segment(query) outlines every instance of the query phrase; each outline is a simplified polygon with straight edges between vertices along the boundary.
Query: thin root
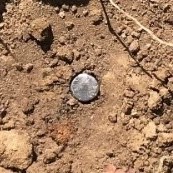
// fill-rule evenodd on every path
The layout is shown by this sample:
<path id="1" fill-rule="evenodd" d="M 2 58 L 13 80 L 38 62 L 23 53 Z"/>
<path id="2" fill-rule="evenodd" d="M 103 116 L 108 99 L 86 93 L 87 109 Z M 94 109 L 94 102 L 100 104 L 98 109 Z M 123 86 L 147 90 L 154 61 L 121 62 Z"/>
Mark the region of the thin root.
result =
<path id="1" fill-rule="evenodd" d="M 152 38 L 154 40 L 160 43 L 160 44 L 168 46 L 173 47 L 173 43 L 167 42 L 159 38 L 149 29 L 144 26 L 135 18 L 129 14 L 127 13 L 116 4 L 115 3 L 113 0 L 109 0 L 112 5 L 119 11 L 129 18 L 130 19 L 134 21 L 138 26 L 149 34 Z"/>

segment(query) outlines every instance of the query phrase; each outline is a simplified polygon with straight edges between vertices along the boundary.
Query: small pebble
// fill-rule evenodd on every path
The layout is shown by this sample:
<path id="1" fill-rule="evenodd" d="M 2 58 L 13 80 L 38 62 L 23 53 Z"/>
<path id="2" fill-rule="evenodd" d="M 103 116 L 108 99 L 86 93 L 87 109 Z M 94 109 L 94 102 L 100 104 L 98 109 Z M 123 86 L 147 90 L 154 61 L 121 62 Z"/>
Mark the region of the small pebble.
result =
<path id="1" fill-rule="evenodd" d="M 101 56 L 102 54 L 102 49 L 101 48 L 97 48 L 95 49 L 95 53 L 97 56 Z"/>
<path id="2" fill-rule="evenodd" d="M 2 29 L 3 28 L 5 24 L 4 23 L 0 23 L 0 29 Z"/>
<path id="3" fill-rule="evenodd" d="M 80 52 L 77 50 L 73 50 L 74 58 L 75 60 L 79 60 L 81 56 Z"/>
<path id="4" fill-rule="evenodd" d="M 135 92 L 134 91 L 130 89 L 126 89 L 124 92 L 124 96 L 128 98 L 133 98 L 135 96 Z"/>
<path id="5" fill-rule="evenodd" d="M 65 18 L 65 14 L 63 10 L 62 12 L 59 13 L 60 18 L 64 19 Z"/>
<path id="6" fill-rule="evenodd" d="M 74 4 L 71 9 L 72 12 L 75 13 L 77 12 L 77 8 Z"/>
<path id="7" fill-rule="evenodd" d="M 74 54 L 72 50 L 68 49 L 70 50 L 62 49 L 57 52 L 57 57 L 58 55 L 59 59 L 69 64 L 73 62 L 74 58 Z"/>
<path id="8" fill-rule="evenodd" d="M 72 98 L 68 100 L 67 103 L 68 105 L 73 107 L 73 106 L 77 105 L 77 101 L 73 98 Z"/>
<path id="9" fill-rule="evenodd" d="M 135 31 L 134 30 L 131 34 L 132 37 L 139 39 L 140 37 L 140 33 Z"/>
<path id="10" fill-rule="evenodd" d="M 63 4 L 62 7 L 63 10 L 65 11 L 69 11 L 69 5 Z"/>
<path id="11" fill-rule="evenodd" d="M 17 63 L 13 65 L 16 67 L 16 70 L 21 72 L 23 69 L 23 67 L 21 63 Z"/>
<path id="12" fill-rule="evenodd" d="M 91 11 L 91 17 L 90 15 L 91 19 L 91 23 L 94 25 L 99 25 L 103 20 L 103 15 L 101 10 L 96 9 Z"/>
<path id="13" fill-rule="evenodd" d="M 65 25 L 68 30 L 72 30 L 74 26 L 73 22 L 65 22 Z"/>
<path id="14" fill-rule="evenodd" d="M 87 17 L 86 16 L 90 13 L 89 12 L 88 10 L 84 10 L 83 12 L 83 16 Z"/>
<path id="15" fill-rule="evenodd" d="M 131 42 L 132 44 L 133 38 L 132 36 L 127 36 L 127 42 L 126 40 L 127 44 L 129 44 L 130 46 Z"/>
<path id="16" fill-rule="evenodd" d="M 55 7 L 55 10 L 58 14 L 60 10 L 59 7 Z"/>
<path id="17" fill-rule="evenodd" d="M 60 44 L 64 45 L 66 42 L 66 37 L 64 36 L 60 36 L 59 39 Z"/>
<path id="18" fill-rule="evenodd" d="M 130 44 L 129 49 L 130 51 L 135 54 L 140 50 L 140 48 L 138 40 L 135 40 Z"/>
<path id="19" fill-rule="evenodd" d="M 29 63 L 24 66 L 24 70 L 28 73 L 30 73 L 31 72 L 33 68 L 33 64 Z"/>
<path id="20" fill-rule="evenodd" d="M 58 63 L 59 62 L 58 58 L 56 58 L 52 60 L 49 65 L 51 67 L 55 67 Z"/>
<path id="21" fill-rule="evenodd" d="M 113 115 L 109 115 L 108 117 L 108 120 L 112 123 L 117 123 L 117 114 Z"/>

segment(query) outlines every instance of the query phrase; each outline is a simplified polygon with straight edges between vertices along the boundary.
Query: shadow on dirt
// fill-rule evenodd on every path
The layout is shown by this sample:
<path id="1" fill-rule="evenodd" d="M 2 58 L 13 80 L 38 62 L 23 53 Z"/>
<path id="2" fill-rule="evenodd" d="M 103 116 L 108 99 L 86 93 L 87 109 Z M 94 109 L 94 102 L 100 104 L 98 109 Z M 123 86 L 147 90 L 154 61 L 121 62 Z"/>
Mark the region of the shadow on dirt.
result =
<path id="1" fill-rule="evenodd" d="M 46 4 L 48 4 L 54 6 L 60 6 L 64 4 L 69 5 L 84 6 L 86 6 L 89 2 L 89 0 L 39 0 Z"/>

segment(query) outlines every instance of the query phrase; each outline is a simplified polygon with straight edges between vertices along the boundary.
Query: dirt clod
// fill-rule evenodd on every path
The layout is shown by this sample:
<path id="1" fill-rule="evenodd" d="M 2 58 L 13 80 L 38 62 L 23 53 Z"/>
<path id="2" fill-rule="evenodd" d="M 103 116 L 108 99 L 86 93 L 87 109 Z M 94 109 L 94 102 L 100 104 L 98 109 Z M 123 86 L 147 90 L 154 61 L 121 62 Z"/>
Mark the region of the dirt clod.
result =
<path id="1" fill-rule="evenodd" d="M 98 9 L 94 9 L 90 12 L 91 20 L 92 24 L 95 25 L 99 25 L 103 20 L 103 18 L 102 11 Z M 86 14 L 87 13 L 83 14 L 86 15 Z"/>
<path id="2" fill-rule="evenodd" d="M 0 134 L 0 149 L 1 153 L 0 158 L 0 164 L 2 167 L 9 168 L 14 168 L 22 170 L 27 168 L 32 162 L 32 144 L 30 143 L 30 139 L 27 133 L 25 132 L 13 130 L 10 131 L 1 131 Z"/>
<path id="3" fill-rule="evenodd" d="M 156 126 L 154 122 L 150 122 L 144 127 L 143 132 L 144 134 L 147 139 L 151 139 L 151 140 L 156 138 L 157 136 L 156 129 L 157 131 Z"/>
<path id="4" fill-rule="evenodd" d="M 45 35 L 43 35 L 44 30 L 48 29 L 50 26 L 49 21 L 48 23 L 48 19 L 44 18 L 38 18 L 34 20 L 33 20 L 31 24 L 31 30 L 32 28 L 31 32 L 32 36 L 39 41 L 43 41 L 45 39 Z"/>
<path id="5" fill-rule="evenodd" d="M 159 94 L 160 93 L 158 93 L 155 91 L 150 91 L 150 95 L 148 101 L 148 105 L 151 110 L 153 110 L 158 109 L 161 103 L 161 98 Z"/>
<path id="6" fill-rule="evenodd" d="M 164 145 L 164 147 L 172 145 L 173 141 L 173 133 L 162 133 L 160 134 L 159 134 L 158 138 L 159 144 L 162 148 Z"/>
<path id="7" fill-rule="evenodd" d="M 21 101 L 21 105 L 23 113 L 27 114 L 31 114 L 34 110 L 34 102 L 28 98 L 23 98 L 22 103 Z"/>
<path id="8" fill-rule="evenodd" d="M 57 51 L 57 55 L 59 58 L 61 60 L 69 64 L 71 64 L 73 62 L 74 58 L 74 54 L 71 48 L 69 47 L 61 47 L 63 48 L 59 48 Z"/>

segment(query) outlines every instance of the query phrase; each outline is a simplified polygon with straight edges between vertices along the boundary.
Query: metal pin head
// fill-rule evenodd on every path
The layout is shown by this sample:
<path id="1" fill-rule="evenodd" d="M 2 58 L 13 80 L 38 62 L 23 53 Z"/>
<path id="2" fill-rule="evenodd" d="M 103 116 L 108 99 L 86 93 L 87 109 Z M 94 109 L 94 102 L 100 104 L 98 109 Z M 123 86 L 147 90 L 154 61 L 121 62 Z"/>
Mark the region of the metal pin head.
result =
<path id="1" fill-rule="evenodd" d="M 86 73 L 82 73 L 78 75 L 72 80 L 70 88 L 72 93 L 75 98 L 82 102 L 88 102 L 92 100 L 98 95 L 99 91 L 99 86 L 98 82 L 93 76 Z"/>

